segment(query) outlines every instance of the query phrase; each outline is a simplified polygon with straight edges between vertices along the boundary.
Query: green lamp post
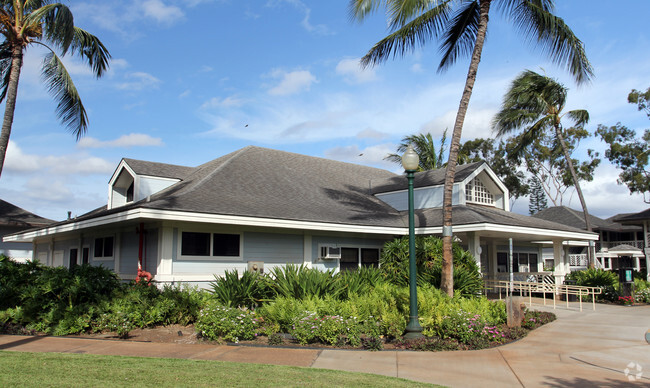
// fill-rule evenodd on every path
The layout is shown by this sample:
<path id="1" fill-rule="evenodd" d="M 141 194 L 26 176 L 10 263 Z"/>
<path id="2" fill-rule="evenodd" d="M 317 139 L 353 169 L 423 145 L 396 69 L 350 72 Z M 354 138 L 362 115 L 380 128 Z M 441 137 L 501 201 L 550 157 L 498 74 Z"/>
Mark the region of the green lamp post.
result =
<path id="1" fill-rule="evenodd" d="M 406 172 L 408 183 L 409 241 L 409 277 L 410 299 L 410 307 L 409 322 L 406 328 L 406 333 L 404 337 L 407 339 L 413 339 L 423 337 L 422 332 L 422 328 L 419 323 L 417 300 L 417 274 L 415 248 L 414 213 L 414 190 L 413 186 L 414 174 L 418 168 L 419 164 L 419 158 L 417 154 L 410 144 L 402 157 L 402 164 Z"/>

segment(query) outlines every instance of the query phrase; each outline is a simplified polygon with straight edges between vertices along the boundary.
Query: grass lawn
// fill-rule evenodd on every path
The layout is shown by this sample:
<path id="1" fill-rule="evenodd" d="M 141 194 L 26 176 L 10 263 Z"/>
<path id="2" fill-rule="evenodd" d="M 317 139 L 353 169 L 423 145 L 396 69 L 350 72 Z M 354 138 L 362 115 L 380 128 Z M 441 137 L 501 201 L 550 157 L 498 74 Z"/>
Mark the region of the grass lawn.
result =
<path id="1" fill-rule="evenodd" d="M 358 373 L 306 368 L 211 361 L 159 358 L 146 358 L 60 353 L 36 353 L 0 351 L 0 386 L 8 387 L 63 386 L 106 387 L 119 387 L 123 386 L 136 387 L 171 387 L 188 386 L 195 387 L 222 386 L 235 387 L 280 386 L 284 387 L 295 386 L 326 387 L 337 386 L 354 387 L 379 386 L 402 387 L 431 387 L 432 385 L 389 377 Z"/>

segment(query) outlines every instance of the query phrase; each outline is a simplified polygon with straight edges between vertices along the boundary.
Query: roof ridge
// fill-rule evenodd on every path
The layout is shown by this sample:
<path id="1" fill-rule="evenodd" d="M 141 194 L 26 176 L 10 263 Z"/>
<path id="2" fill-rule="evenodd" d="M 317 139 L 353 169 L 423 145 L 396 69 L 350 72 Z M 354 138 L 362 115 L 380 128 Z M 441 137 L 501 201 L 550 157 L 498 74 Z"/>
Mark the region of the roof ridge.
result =
<path id="1" fill-rule="evenodd" d="M 254 146 L 246 146 L 230 154 L 231 156 L 229 157 L 222 163 L 217 167 L 189 187 L 182 191 L 183 193 L 187 193 L 191 192 L 214 176 L 214 175 L 222 170 L 228 165 L 235 159 L 245 152 L 250 150 Z M 211 162 L 212 162 L 221 158 L 217 159 L 213 160 Z M 198 170 L 201 166 L 197 167 Z M 210 162 L 208 162 L 205 164 L 209 164 Z"/>

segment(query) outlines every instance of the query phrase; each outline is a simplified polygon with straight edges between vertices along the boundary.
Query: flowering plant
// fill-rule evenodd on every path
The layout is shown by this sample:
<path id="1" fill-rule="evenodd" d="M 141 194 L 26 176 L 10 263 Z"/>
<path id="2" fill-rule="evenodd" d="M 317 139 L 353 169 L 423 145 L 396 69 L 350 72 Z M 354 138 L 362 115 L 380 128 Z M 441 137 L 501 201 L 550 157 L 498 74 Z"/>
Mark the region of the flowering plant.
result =
<path id="1" fill-rule="evenodd" d="M 135 281 L 137 284 L 150 285 L 151 285 L 152 275 L 148 272 L 141 269 L 138 269 L 137 275 Z"/>
<path id="2" fill-rule="evenodd" d="M 632 305 L 634 301 L 634 298 L 631 296 L 619 296 L 618 298 L 619 302 L 625 305 Z"/>

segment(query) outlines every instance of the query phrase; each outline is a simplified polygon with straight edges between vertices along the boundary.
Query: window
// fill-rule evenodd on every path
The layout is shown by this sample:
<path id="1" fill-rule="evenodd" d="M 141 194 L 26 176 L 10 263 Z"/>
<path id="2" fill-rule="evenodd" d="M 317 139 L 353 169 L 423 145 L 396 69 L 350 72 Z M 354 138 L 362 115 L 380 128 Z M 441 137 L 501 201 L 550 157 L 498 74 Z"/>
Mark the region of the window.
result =
<path id="1" fill-rule="evenodd" d="M 347 248 L 341 248 L 341 257 L 339 261 L 339 267 L 340 271 L 357 271 L 361 266 L 368 267 L 378 267 L 379 261 L 380 250 L 376 248 Z"/>
<path id="2" fill-rule="evenodd" d="M 232 234 L 218 234 L 214 233 L 213 236 L 213 256 L 224 256 L 235 257 L 239 256 L 240 241 L 240 236 Z"/>
<path id="3" fill-rule="evenodd" d="M 134 183 L 133 181 L 127 189 L 126 194 L 126 203 L 133 202 L 134 198 Z"/>
<path id="4" fill-rule="evenodd" d="M 480 180 L 474 177 L 466 186 L 466 193 L 467 201 L 479 203 L 483 204 L 494 205 L 494 196 Z"/>
<path id="5" fill-rule="evenodd" d="M 181 256 L 198 256 L 235 257 L 240 257 L 240 234 L 228 234 L 192 232 L 182 232 L 181 245 Z"/>
<path id="6" fill-rule="evenodd" d="M 95 239 L 94 254 L 94 258 L 109 258 L 113 256 L 113 237 L 112 236 L 108 237 L 100 238 Z"/>
<path id="7" fill-rule="evenodd" d="M 182 243 L 181 254 L 188 256 L 210 256 L 210 234 L 208 233 L 182 232 Z"/>

